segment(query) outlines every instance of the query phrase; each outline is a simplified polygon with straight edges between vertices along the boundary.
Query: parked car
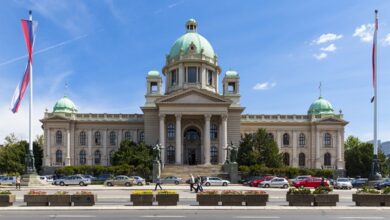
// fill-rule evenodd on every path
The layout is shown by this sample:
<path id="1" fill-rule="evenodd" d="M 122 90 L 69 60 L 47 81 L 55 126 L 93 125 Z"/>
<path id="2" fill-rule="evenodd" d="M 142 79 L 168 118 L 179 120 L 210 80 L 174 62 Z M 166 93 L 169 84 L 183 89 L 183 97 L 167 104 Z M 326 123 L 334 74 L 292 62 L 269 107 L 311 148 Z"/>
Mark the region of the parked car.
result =
<path id="1" fill-rule="evenodd" d="M 91 184 L 91 180 L 87 178 L 85 178 L 81 176 L 75 175 L 71 175 L 73 176 L 68 176 L 58 179 L 54 180 L 54 185 L 66 186 L 71 185 L 75 185 L 86 186 L 90 184 Z"/>
<path id="2" fill-rule="evenodd" d="M 353 180 L 352 179 L 352 183 L 351 181 L 353 187 L 356 188 L 358 188 L 364 186 L 368 184 L 368 179 L 366 178 L 357 178 Z"/>
<path id="3" fill-rule="evenodd" d="M 91 180 L 91 181 L 95 181 L 96 177 L 95 177 L 91 175 L 80 175 L 83 176 L 85 178 L 87 178 Z"/>
<path id="4" fill-rule="evenodd" d="M 175 176 L 166 176 L 168 177 L 161 178 L 160 181 L 163 184 L 173 184 L 177 185 L 181 183 L 182 180 L 183 179 Z"/>
<path id="5" fill-rule="evenodd" d="M 40 176 L 40 180 L 44 182 L 51 183 L 53 183 L 54 180 L 53 179 L 51 176 Z"/>
<path id="6" fill-rule="evenodd" d="M 254 180 L 251 182 L 251 186 L 254 187 L 258 187 L 260 183 L 264 181 L 268 181 L 274 178 L 274 176 L 265 176 L 259 179 Z"/>
<path id="7" fill-rule="evenodd" d="M 132 186 L 136 183 L 134 178 L 131 178 L 127 176 L 123 175 L 119 175 L 112 179 L 109 179 L 104 182 L 104 185 L 109 186 Z"/>
<path id="8" fill-rule="evenodd" d="M 316 188 L 321 186 L 322 184 L 322 180 L 323 178 L 323 182 L 324 186 L 329 186 L 329 182 L 326 178 L 316 177 L 311 177 L 304 180 L 298 181 L 294 181 L 293 186 L 297 188 L 312 187 Z"/>
<path id="9" fill-rule="evenodd" d="M 16 177 L 14 176 L 2 176 L 2 178 L 0 180 L 0 185 L 15 185 L 16 183 Z"/>
<path id="10" fill-rule="evenodd" d="M 259 179 L 263 176 L 251 176 L 247 177 L 241 180 L 241 183 L 244 185 L 250 185 L 250 183 L 254 180 Z"/>
<path id="11" fill-rule="evenodd" d="M 379 190 L 380 190 L 386 187 L 390 186 L 390 178 L 387 178 L 380 182 L 375 184 L 375 188 Z"/>
<path id="12" fill-rule="evenodd" d="M 337 178 L 336 183 L 335 181 L 334 188 L 337 189 L 350 189 L 348 190 L 352 189 L 352 185 L 351 181 L 347 178 Z"/>
<path id="13" fill-rule="evenodd" d="M 218 177 L 206 177 L 204 181 L 204 185 L 207 186 L 215 185 L 220 186 L 228 186 L 229 183 L 230 185 L 230 181 L 222 179 Z"/>
<path id="14" fill-rule="evenodd" d="M 303 175 L 302 176 L 298 176 L 292 181 L 292 185 L 294 185 L 295 182 L 298 181 L 302 181 L 307 179 L 313 176 L 309 175 Z"/>
<path id="15" fill-rule="evenodd" d="M 139 176 L 130 176 L 131 179 L 132 177 L 135 181 L 135 184 L 141 186 L 146 184 L 146 183 L 145 179 Z"/>
<path id="16" fill-rule="evenodd" d="M 101 175 L 100 175 L 96 177 L 95 178 L 93 181 L 100 182 L 104 182 L 109 179 L 113 179 L 114 177 L 110 174 L 103 174 Z"/>
<path id="17" fill-rule="evenodd" d="M 287 188 L 289 187 L 289 183 L 287 179 L 283 178 L 275 177 L 269 180 L 266 180 L 262 181 L 259 185 L 259 187 L 268 188 L 272 187 L 273 188 Z"/>

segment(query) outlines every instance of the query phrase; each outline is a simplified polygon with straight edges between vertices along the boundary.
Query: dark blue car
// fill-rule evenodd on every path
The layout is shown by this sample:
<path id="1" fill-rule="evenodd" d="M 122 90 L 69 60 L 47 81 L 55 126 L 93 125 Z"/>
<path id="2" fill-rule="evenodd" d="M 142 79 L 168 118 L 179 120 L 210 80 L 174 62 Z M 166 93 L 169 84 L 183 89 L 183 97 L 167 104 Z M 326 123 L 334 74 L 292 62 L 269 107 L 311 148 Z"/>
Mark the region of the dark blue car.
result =
<path id="1" fill-rule="evenodd" d="M 364 186 L 368 184 L 368 179 L 366 178 L 357 178 L 359 179 L 355 179 L 351 181 L 353 187 L 355 188 L 359 188 Z"/>
<path id="2" fill-rule="evenodd" d="M 390 179 L 386 179 L 381 182 L 375 184 L 375 188 L 379 190 L 380 190 L 386 187 L 390 186 Z"/>

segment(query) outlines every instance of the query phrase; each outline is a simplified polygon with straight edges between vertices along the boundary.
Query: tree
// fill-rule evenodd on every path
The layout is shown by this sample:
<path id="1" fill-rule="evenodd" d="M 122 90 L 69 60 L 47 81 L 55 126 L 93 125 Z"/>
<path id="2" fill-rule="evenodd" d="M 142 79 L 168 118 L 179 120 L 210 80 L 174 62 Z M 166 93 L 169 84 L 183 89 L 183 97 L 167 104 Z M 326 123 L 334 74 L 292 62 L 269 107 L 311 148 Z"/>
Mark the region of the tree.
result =
<path id="1" fill-rule="evenodd" d="M 33 143 L 33 151 L 35 162 L 35 164 L 34 164 L 37 171 L 38 172 L 42 171 L 41 170 L 42 165 L 43 161 L 43 135 L 40 135 L 36 137 L 36 139 Z"/>
<path id="2" fill-rule="evenodd" d="M 279 152 L 277 144 L 267 133 L 265 129 L 259 129 L 256 133 L 252 134 L 245 134 L 240 143 L 240 147 L 238 151 L 238 155 L 237 162 L 241 165 L 246 165 L 248 166 L 258 164 L 268 167 L 273 168 L 278 168 L 283 166 L 282 156 Z"/>
<path id="3" fill-rule="evenodd" d="M 138 144 L 128 140 L 125 140 L 121 142 L 119 150 L 114 153 L 112 159 L 113 165 L 131 165 L 136 166 L 134 167 L 141 166 L 151 168 L 152 166 L 152 148 L 144 143 L 140 143 Z"/>

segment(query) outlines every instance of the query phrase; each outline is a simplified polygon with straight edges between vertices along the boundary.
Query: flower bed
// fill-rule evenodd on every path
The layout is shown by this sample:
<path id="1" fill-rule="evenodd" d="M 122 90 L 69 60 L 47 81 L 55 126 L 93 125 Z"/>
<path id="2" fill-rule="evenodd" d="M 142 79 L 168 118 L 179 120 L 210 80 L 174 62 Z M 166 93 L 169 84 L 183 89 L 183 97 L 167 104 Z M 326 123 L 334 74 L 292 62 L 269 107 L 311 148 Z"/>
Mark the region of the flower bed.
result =
<path id="1" fill-rule="evenodd" d="M 246 191 L 244 192 L 245 198 L 245 202 L 246 206 L 266 206 L 266 202 L 268 202 L 269 195 L 264 191 L 256 190 L 252 190 L 250 191 Z"/>
<path id="2" fill-rule="evenodd" d="M 0 191 L 0 205 L 1 207 L 8 206 L 12 206 L 15 201 L 16 197 L 16 196 L 12 194 L 9 190 L 4 190 L 6 191 Z"/>
<path id="3" fill-rule="evenodd" d="M 71 195 L 67 194 L 69 193 L 65 191 L 59 191 L 54 194 L 50 195 L 48 195 L 48 201 L 51 207 L 52 206 L 71 206 L 72 204 L 71 199 Z"/>
<path id="4" fill-rule="evenodd" d="M 156 196 L 156 201 L 157 201 L 159 206 L 176 206 L 178 201 L 179 201 L 179 195 L 176 191 L 172 190 L 161 190 L 160 192 L 159 190 Z"/>
<path id="5" fill-rule="evenodd" d="M 92 193 L 93 192 L 85 191 L 80 191 L 82 192 L 78 192 L 72 195 L 71 196 L 71 202 L 73 202 L 74 206 L 94 206 L 97 201 L 97 195 Z"/>
<path id="6" fill-rule="evenodd" d="M 245 202 L 245 198 L 244 193 L 243 195 L 241 191 L 227 190 L 225 190 L 221 192 L 221 201 L 223 206 L 242 206 L 243 202 Z"/>
<path id="7" fill-rule="evenodd" d="M 197 201 L 199 204 L 199 206 L 218 206 L 221 199 L 221 196 L 219 192 L 217 191 L 209 190 L 197 194 L 196 197 Z"/>
<path id="8" fill-rule="evenodd" d="M 330 187 L 319 187 L 315 189 L 313 193 L 314 195 L 314 206 L 336 206 L 336 203 L 339 202 L 339 195 L 337 194 L 328 194 L 334 190 Z"/>
<path id="9" fill-rule="evenodd" d="M 361 188 L 363 189 L 357 191 L 357 193 L 352 195 L 352 201 L 354 201 L 357 207 L 358 206 L 390 206 L 390 188 L 386 187 L 382 192 L 378 190 L 372 189 L 365 187 Z"/>
<path id="10" fill-rule="evenodd" d="M 302 188 L 304 189 L 297 189 L 289 188 L 291 189 L 287 192 L 286 199 L 289 203 L 289 206 L 311 206 L 312 202 L 314 202 L 314 195 L 312 195 L 310 189 Z"/>
<path id="11" fill-rule="evenodd" d="M 133 204 L 135 206 L 152 206 L 154 198 L 152 190 L 136 190 L 131 193 L 130 200 Z"/>
<path id="12" fill-rule="evenodd" d="M 31 190 L 27 193 L 29 194 L 24 195 L 24 202 L 28 203 L 27 204 L 27 206 L 48 206 L 49 204 L 47 192 L 35 190 Z"/>

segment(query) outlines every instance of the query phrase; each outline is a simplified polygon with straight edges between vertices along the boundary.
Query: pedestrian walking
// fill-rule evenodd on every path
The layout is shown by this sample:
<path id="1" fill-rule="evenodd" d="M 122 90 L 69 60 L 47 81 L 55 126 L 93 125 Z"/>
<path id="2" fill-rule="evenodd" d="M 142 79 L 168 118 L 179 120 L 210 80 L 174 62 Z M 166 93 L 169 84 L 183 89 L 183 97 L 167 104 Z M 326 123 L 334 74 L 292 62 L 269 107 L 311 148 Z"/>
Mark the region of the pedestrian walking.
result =
<path id="1" fill-rule="evenodd" d="M 196 182 L 197 185 L 196 192 L 203 192 L 203 190 L 202 183 L 203 185 L 201 177 L 198 175 L 196 179 L 197 179 Z"/>
<path id="2" fill-rule="evenodd" d="M 195 181 L 194 177 L 191 173 L 190 175 L 190 179 L 189 180 L 190 186 L 190 190 L 191 192 L 194 188 L 194 191 L 196 191 L 196 188 L 194 187 Z"/>
<path id="3" fill-rule="evenodd" d="M 324 187 L 325 185 L 324 177 L 322 177 L 321 182 L 321 186 Z"/>
<path id="4" fill-rule="evenodd" d="M 19 189 L 20 191 L 21 187 L 21 177 L 19 174 L 16 178 L 16 183 L 15 181 L 16 185 L 16 189 Z"/>
<path id="5" fill-rule="evenodd" d="M 161 183 L 161 181 L 160 176 L 157 176 L 156 181 L 156 183 L 154 191 L 158 190 L 157 189 L 157 187 L 161 188 L 159 189 L 162 190 Z"/>

